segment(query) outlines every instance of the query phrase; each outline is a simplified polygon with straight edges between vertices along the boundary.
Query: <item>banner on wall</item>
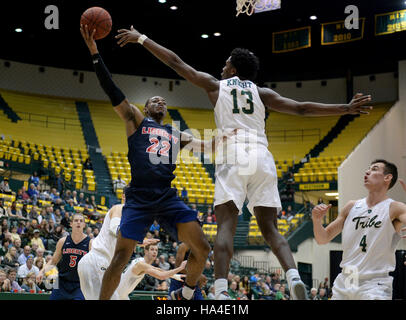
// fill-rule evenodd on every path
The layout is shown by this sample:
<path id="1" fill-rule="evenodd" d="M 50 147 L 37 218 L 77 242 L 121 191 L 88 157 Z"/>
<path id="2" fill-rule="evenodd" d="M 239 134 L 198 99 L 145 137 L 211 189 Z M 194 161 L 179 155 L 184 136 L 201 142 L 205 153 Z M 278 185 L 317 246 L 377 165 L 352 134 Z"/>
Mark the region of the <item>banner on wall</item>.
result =
<path id="1" fill-rule="evenodd" d="M 397 11 L 380 14 L 375 15 L 375 35 L 382 35 L 389 34 L 397 32 L 406 31 L 406 9 Z"/>
<path id="2" fill-rule="evenodd" d="M 365 18 L 359 18 L 359 29 L 347 29 L 345 25 L 345 20 L 325 23 L 321 24 L 321 45 L 331 45 L 349 42 L 363 39 L 364 33 L 365 22 Z"/>
<path id="3" fill-rule="evenodd" d="M 311 47 L 311 27 L 307 26 L 302 28 L 294 29 L 278 32 L 273 32 L 272 37 L 273 35 L 273 46 L 272 53 L 281 53 L 293 51 Z"/>

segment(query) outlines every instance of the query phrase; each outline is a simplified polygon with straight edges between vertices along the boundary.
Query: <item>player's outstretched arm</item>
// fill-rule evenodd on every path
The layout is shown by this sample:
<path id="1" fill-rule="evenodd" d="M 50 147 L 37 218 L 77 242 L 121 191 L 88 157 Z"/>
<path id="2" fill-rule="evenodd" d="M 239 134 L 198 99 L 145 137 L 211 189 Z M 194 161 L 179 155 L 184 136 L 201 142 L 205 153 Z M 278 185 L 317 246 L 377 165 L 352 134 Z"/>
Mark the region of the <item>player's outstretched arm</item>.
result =
<path id="1" fill-rule="evenodd" d="M 57 243 L 55 251 L 52 257 L 52 259 L 47 262 L 42 270 L 37 274 L 36 279 L 37 283 L 41 283 L 43 278 L 44 274 L 53 269 L 58 264 L 62 257 L 62 248 L 66 239 L 66 237 L 62 237 L 64 238 L 59 239 Z"/>
<path id="2" fill-rule="evenodd" d="M 342 231 L 346 217 L 347 217 L 349 212 L 355 203 L 355 201 L 349 201 L 343 209 L 335 220 L 329 224 L 326 228 L 323 227 L 322 220 L 323 218 L 331 207 L 331 204 L 327 206 L 326 204 L 320 204 L 314 207 L 312 211 L 313 229 L 315 239 L 318 244 L 327 244 L 332 240 Z"/>
<path id="3" fill-rule="evenodd" d="M 396 218 L 405 226 L 406 224 L 406 204 L 399 202 L 395 202 L 395 207 L 397 211 Z M 399 183 L 401 184 L 402 188 L 405 192 L 406 194 L 406 183 L 403 179 L 399 179 Z M 403 227 L 400 231 L 404 232 L 406 231 L 406 227 Z M 402 235 L 402 238 L 406 238 L 406 235 Z"/>
<path id="4" fill-rule="evenodd" d="M 174 276 L 181 271 L 186 267 L 187 261 L 183 261 L 179 267 L 171 270 L 166 271 L 162 269 L 155 267 L 144 262 L 140 262 L 134 266 L 133 274 L 137 274 L 144 273 L 156 278 L 160 280 L 165 280 Z M 175 279 L 181 281 L 179 278 Z"/>
<path id="5" fill-rule="evenodd" d="M 358 92 L 348 104 L 327 104 L 311 102 L 298 102 L 294 100 L 280 96 L 278 93 L 268 88 L 258 88 L 259 93 L 262 100 L 267 109 L 283 113 L 304 116 L 329 116 L 349 114 L 369 114 L 369 112 L 372 108 L 372 106 L 366 106 L 371 100 L 371 95 L 364 95 Z"/>
<path id="6" fill-rule="evenodd" d="M 104 91 L 110 99 L 115 111 L 126 124 L 127 136 L 132 135 L 136 130 L 145 117 L 143 115 L 139 109 L 129 103 L 125 96 L 122 92 L 115 84 L 110 73 L 105 65 L 101 56 L 98 51 L 96 43 L 94 39 L 95 29 L 92 31 L 88 30 L 87 25 L 83 26 L 81 24 L 80 31 L 92 57 L 93 65 L 100 84 Z"/>
<path id="7" fill-rule="evenodd" d="M 219 87 L 219 81 L 214 77 L 209 74 L 203 72 L 197 71 L 192 67 L 184 62 L 179 56 L 172 51 L 158 44 L 154 41 L 141 34 L 131 26 L 130 30 L 126 29 L 122 29 L 118 30 L 118 34 L 116 37 L 118 39 L 118 44 L 122 47 L 129 43 L 140 43 L 156 57 L 171 68 L 181 76 L 195 85 L 204 89 L 209 93 L 218 93 Z"/>

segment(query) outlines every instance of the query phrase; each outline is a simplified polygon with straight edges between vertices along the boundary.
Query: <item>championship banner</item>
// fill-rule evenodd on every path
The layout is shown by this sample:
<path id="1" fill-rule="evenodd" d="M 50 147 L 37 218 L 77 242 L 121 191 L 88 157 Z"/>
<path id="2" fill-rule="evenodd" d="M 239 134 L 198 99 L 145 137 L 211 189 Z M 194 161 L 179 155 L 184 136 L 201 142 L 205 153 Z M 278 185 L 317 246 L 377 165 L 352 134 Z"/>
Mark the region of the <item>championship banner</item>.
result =
<path id="1" fill-rule="evenodd" d="M 389 34 L 406 30 L 406 10 L 397 11 L 381 14 L 375 15 L 375 35 L 382 35 Z"/>
<path id="2" fill-rule="evenodd" d="M 358 40 L 362 40 L 364 34 L 365 18 L 359 18 L 359 29 L 347 29 L 345 26 L 345 20 L 325 23 L 321 24 L 321 45 L 331 45 L 349 42 Z"/>
<path id="3" fill-rule="evenodd" d="M 307 191 L 312 190 L 329 190 L 330 188 L 330 184 L 328 183 L 316 183 L 312 184 L 300 184 L 299 186 L 299 190 Z"/>
<path id="4" fill-rule="evenodd" d="M 273 32 L 272 37 L 273 35 L 273 46 L 272 53 L 281 53 L 293 51 L 311 47 L 311 26 L 306 27 L 278 32 Z"/>

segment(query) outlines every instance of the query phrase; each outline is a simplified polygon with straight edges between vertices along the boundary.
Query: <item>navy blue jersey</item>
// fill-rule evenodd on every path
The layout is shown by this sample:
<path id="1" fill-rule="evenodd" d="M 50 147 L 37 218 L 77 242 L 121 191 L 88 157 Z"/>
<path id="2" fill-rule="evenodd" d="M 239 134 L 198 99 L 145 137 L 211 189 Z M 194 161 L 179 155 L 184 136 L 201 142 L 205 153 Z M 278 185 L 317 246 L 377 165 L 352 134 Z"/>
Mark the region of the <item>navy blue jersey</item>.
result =
<path id="1" fill-rule="evenodd" d="M 176 167 L 176 161 L 180 148 L 180 132 L 176 129 L 169 125 L 161 125 L 152 119 L 148 118 L 144 118 L 134 134 L 128 137 L 128 158 L 131 168 L 131 174 L 132 178 L 130 186 L 134 188 L 170 188 L 171 182 L 175 177 L 173 173 Z"/>
<path id="2" fill-rule="evenodd" d="M 62 248 L 62 257 L 57 265 L 59 278 L 59 282 L 65 281 L 72 282 L 80 282 L 77 270 L 77 266 L 80 260 L 83 256 L 89 252 L 89 244 L 91 239 L 88 236 L 81 241 L 80 243 L 76 244 L 73 241 L 73 240 L 69 234 L 66 239 Z"/>

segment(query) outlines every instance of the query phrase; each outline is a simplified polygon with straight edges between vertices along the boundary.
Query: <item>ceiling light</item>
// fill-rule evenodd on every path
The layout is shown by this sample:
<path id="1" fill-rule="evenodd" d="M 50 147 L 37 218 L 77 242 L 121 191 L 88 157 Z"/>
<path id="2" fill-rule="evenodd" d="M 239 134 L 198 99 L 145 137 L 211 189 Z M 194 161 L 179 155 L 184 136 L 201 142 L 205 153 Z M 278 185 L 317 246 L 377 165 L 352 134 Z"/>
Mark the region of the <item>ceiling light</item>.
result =
<path id="1" fill-rule="evenodd" d="M 311 18 L 309 19 L 313 20 L 317 20 L 317 16 L 313 15 L 309 17 Z"/>
<path id="2" fill-rule="evenodd" d="M 330 193 L 325 193 L 326 196 L 337 196 L 340 194 L 337 192 L 334 192 Z"/>
<path id="3" fill-rule="evenodd" d="M 205 39 L 209 37 L 207 34 L 202 34 L 201 37 Z"/>
<path id="4" fill-rule="evenodd" d="M 176 6 L 171 6 L 170 9 L 172 10 L 176 10 L 179 8 Z"/>
<path id="5" fill-rule="evenodd" d="M 221 36 L 221 33 L 219 32 L 215 32 L 213 35 L 217 37 Z"/>
<path id="6" fill-rule="evenodd" d="M 166 3 L 166 0 L 158 0 L 159 3 Z"/>
<path id="7" fill-rule="evenodd" d="M 338 200 L 340 198 L 338 196 L 334 198 Z"/>
<path id="8" fill-rule="evenodd" d="M 16 27 L 15 32 L 19 33 L 23 31 L 21 28 L 17 28 Z"/>

